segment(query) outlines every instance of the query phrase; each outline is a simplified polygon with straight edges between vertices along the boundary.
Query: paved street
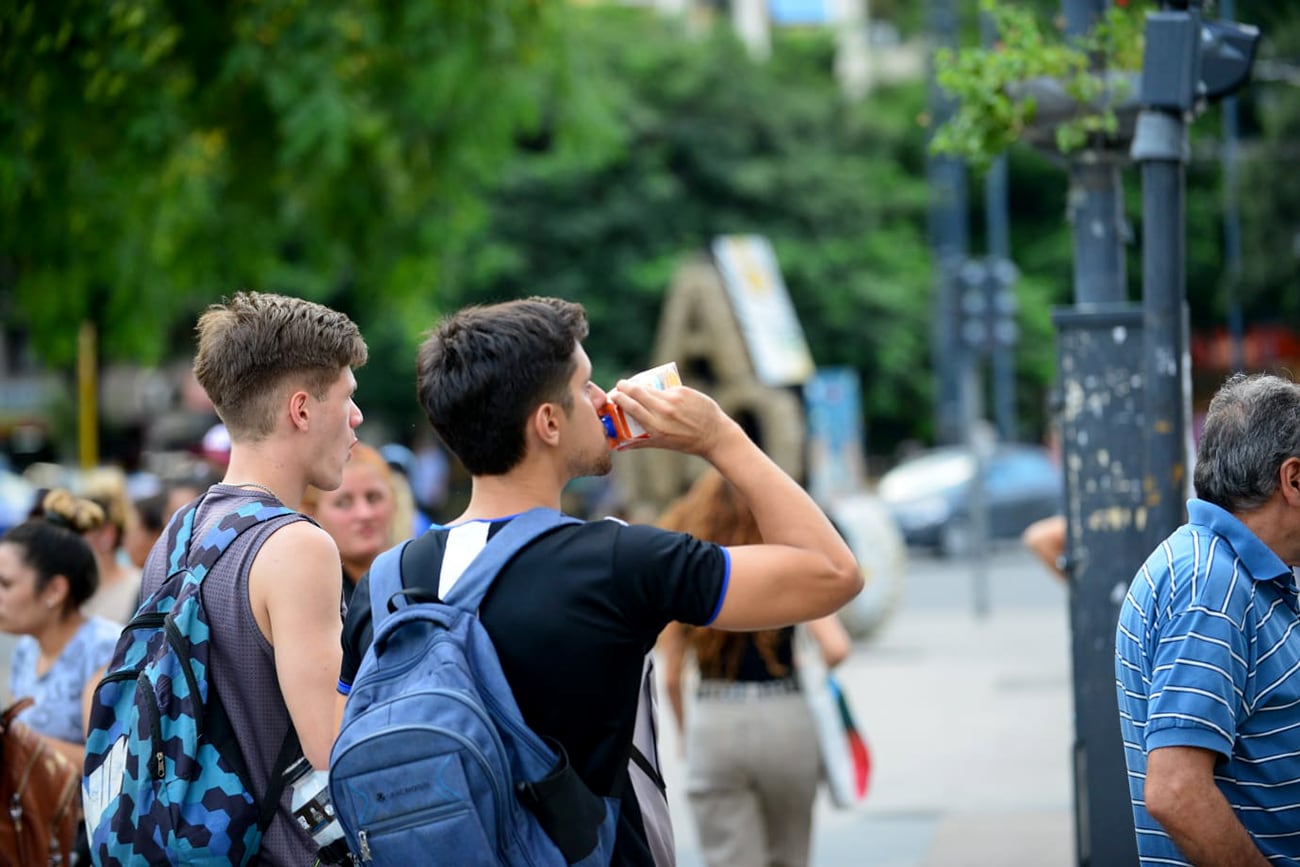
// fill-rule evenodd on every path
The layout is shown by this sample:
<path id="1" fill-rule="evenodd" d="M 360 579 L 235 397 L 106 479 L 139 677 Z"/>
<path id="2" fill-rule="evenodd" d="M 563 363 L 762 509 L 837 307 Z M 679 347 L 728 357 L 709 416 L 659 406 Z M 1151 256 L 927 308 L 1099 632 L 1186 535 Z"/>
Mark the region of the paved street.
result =
<path id="1" fill-rule="evenodd" d="M 990 615 L 975 617 L 970 566 L 912 553 L 905 601 L 879 636 L 857 648 L 840 673 L 872 750 L 873 768 L 868 801 L 858 812 L 839 812 L 819 799 L 813 861 L 814 867 L 1069 867 L 1075 863 L 1071 790 L 1072 697 L 1065 587 L 1014 544 L 995 550 L 990 563 Z M 662 750 L 673 808 L 680 867 L 701 865 L 681 782 L 683 772 L 665 706 L 661 707 Z"/>

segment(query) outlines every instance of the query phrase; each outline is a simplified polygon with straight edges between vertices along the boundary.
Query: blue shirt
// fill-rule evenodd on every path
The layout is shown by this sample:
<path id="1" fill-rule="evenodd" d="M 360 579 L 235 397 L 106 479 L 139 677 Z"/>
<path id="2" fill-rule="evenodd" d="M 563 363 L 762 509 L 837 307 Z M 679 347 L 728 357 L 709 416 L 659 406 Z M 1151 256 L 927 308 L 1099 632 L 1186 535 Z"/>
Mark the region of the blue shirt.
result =
<path id="1" fill-rule="evenodd" d="M 1211 503 L 1193 499 L 1188 504 L 1189 520 L 1154 551 L 1136 574 L 1120 613 L 1116 642 L 1117 697 L 1140 858 L 1144 865 L 1191 864 L 1144 807 L 1147 753 L 1162 746 L 1198 747 L 1220 754 L 1214 770 L 1216 783 L 1262 852 L 1276 864 L 1300 865 L 1300 632 L 1300 603 L 1292 570 L 1236 517 Z"/>
<path id="2" fill-rule="evenodd" d="M 40 651 L 36 638 L 24 635 L 18 638 L 11 657 L 10 690 L 15 700 L 25 696 L 32 696 L 36 702 L 17 718 L 40 734 L 79 744 L 85 741 L 82 713 L 82 693 L 92 675 L 110 662 L 123 625 L 93 615 L 84 622 L 47 671 L 39 676 L 36 672 Z"/>

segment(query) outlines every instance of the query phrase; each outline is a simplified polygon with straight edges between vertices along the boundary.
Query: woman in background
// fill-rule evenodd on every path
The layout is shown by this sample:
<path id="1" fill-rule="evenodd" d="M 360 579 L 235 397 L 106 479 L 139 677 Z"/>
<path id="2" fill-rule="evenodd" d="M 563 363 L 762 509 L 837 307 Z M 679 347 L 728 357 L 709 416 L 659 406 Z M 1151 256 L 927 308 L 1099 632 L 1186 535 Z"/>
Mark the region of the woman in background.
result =
<path id="1" fill-rule="evenodd" d="M 142 569 L 153 546 L 161 536 L 170 517 L 166 511 L 168 498 L 168 492 L 164 489 L 135 499 L 131 502 L 131 512 L 123 542 L 123 548 L 131 563 L 138 569 Z"/>
<path id="2" fill-rule="evenodd" d="M 820 777 L 820 755 L 812 718 L 800 690 L 795 668 L 794 627 L 748 633 L 728 632 L 673 623 L 662 633 L 658 646 L 667 693 L 680 732 L 684 730 L 687 771 L 686 788 L 705 863 L 711 867 L 800 867 L 809 863 L 813 806 Z M 658 526 L 727 546 L 761 543 L 761 535 L 741 495 L 715 471 L 709 470 L 659 518 Z M 852 647 L 847 633 L 833 615 L 807 625 L 829 667 L 842 662 Z M 700 676 L 690 719 L 686 719 L 682 680 L 689 649 L 693 652 Z"/>
<path id="3" fill-rule="evenodd" d="M 124 548 L 131 512 L 131 503 L 126 491 L 125 478 L 119 470 L 105 468 L 96 472 L 84 485 L 84 496 L 101 508 L 105 518 L 102 524 L 82 534 L 95 552 L 99 578 L 97 589 L 84 606 L 86 616 L 98 616 L 122 624 L 130 620 L 138 607 L 141 582 L 141 568 L 133 563 Z"/>
<path id="4" fill-rule="evenodd" d="M 83 535 L 103 525 L 106 516 L 98 505 L 56 488 L 43 498 L 40 515 L 10 529 L 0 539 L 0 630 L 19 636 L 10 659 L 10 692 L 14 698 L 31 696 L 36 702 L 17 718 L 48 740 L 50 745 L 80 766 L 84 753 L 84 708 L 111 658 L 122 627 L 117 623 L 83 613 L 83 604 L 94 594 L 99 580 L 95 553 Z"/>
<path id="5" fill-rule="evenodd" d="M 344 607 L 349 604 L 356 583 L 378 555 L 393 544 L 396 504 L 391 471 L 385 459 L 372 446 L 359 442 L 352 447 L 351 458 L 344 466 L 342 483 L 338 489 L 326 492 L 313 487 L 307 488 L 301 510 L 316 520 L 332 537 L 339 549 L 345 579 L 343 590 Z"/>

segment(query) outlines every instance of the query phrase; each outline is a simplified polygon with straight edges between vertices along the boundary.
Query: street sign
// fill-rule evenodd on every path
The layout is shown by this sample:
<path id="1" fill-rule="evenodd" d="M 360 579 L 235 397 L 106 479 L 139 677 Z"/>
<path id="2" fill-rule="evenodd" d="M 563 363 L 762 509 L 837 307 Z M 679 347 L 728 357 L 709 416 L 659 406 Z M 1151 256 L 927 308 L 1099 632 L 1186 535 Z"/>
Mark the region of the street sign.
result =
<path id="1" fill-rule="evenodd" d="M 814 368 L 812 357 L 780 272 L 774 252 L 768 240 L 760 235 L 721 236 L 712 242 L 712 254 L 737 317 L 756 374 L 762 385 L 785 386 L 802 384 L 812 375 Z"/>

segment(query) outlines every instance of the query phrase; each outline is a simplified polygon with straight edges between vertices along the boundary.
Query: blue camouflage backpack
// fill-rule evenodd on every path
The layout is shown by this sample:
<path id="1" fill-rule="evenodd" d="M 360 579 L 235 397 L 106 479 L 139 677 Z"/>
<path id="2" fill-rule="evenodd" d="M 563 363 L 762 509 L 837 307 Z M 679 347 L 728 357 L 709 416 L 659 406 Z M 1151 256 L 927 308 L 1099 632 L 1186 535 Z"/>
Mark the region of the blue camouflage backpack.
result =
<path id="1" fill-rule="evenodd" d="M 284 770 L 302 751 L 291 724 L 260 807 L 252 794 L 248 769 L 230 722 L 208 674 L 212 635 L 200 592 L 203 580 L 238 535 L 265 521 L 301 514 L 282 506 L 251 503 L 229 513 L 191 549 L 198 503 L 173 519 L 167 577 L 125 627 L 104 678 L 95 689 L 88 721 L 82 796 L 92 861 L 97 865 L 243 865 L 255 863 L 263 835 L 275 813 L 283 786 Z"/>
<path id="2" fill-rule="evenodd" d="M 332 802 L 351 849 L 364 865 L 529 865 L 547 867 L 606 865 L 611 859 L 618 816 L 619 800 L 594 795 L 569 764 L 561 745 L 538 736 L 525 724 L 489 637 L 475 614 L 495 576 L 527 543 L 565 523 L 581 523 L 550 509 L 534 509 L 510 520 L 486 544 L 441 602 L 428 591 L 402 589 L 401 564 L 405 543 L 380 555 L 369 570 L 373 639 L 355 676 L 329 766 Z"/>

